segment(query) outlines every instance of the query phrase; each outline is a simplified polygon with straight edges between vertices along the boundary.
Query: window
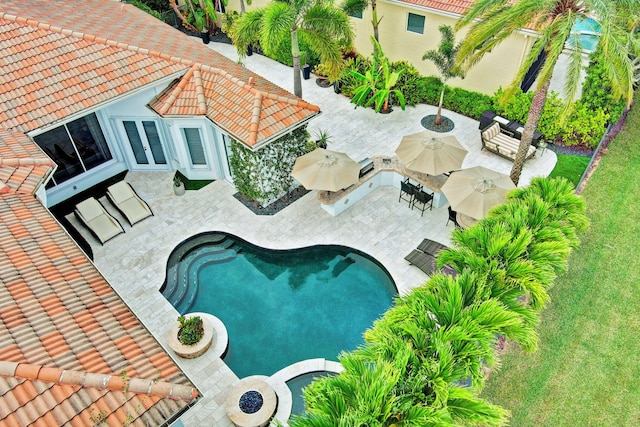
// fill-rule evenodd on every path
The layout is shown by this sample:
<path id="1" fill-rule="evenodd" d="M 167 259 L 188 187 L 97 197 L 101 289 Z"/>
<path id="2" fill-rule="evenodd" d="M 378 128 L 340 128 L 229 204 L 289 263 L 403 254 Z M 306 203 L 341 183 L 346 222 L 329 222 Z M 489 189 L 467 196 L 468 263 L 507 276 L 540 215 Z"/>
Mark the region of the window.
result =
<path id="1" fill-rule="evenodd" d="M 424 29 L 425 17 L 421 15 L 417 15 L 409 12 L 408 16 L 407 27 L 407 31 L 414 32 L 420 34 L 424 34 Z"/>
<path id="2" fill-rule="evenodd" d="M 112 159 L 113 158 L 105 139 L 97 118 L 95 114 L 90 114 L 32 138 L 43 150 L 58 166 L 47 188 L 50 188 L 87 171 Z"/>
<path id="3" fill-rule="evenodd" d="M 203 145 L 201 137 L 199 128 L 183 128 L 183 132 L 190 157 L 192 165 L 206 165 L 206 159 Z"/>
<path id="4" fill-rule="evenodd" d="M 363 17 L 363 11 L 361 10 L 354 10 L 356 11 L 351 11 L 347 14 L 351 17 L 358 18 L 358 19 L 362 19 Z"/>

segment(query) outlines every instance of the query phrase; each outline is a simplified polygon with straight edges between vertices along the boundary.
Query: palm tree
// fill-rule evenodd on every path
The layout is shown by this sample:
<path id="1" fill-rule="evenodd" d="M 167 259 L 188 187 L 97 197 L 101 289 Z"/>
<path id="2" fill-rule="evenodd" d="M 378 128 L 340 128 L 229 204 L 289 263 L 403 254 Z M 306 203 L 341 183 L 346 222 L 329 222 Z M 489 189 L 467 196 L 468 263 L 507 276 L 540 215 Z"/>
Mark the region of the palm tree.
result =
<path id="1" fill-rule="evenodd" d="M 353 15 L 357 12 L 363 12 L 368 6 L 369 0 L 345 0 L 341 7 L 343 11 L 349 15 Z M 379 41 L 379 24 L 382 18 L 378 18 L 377 11 L 377 7 L 376 0 L 371 0 L 372 16 L 373 36 L 378 43 Z"/>
<path id="2" fill-rule="evenodd" d="M 599 44 L 603 48 L 598 50 L 607 66 L 606 77 L 610 83 L 616 97 L 625 99 L 628 107 L 633 97 L 634 83 L 634 62 L 640 53 L 640 47 L 635 34 L 639 21 L 640 0 L 612 0 L 601 2 L 597 0 L 559 0 L 543 2 L 535 0 L 477 0 L 471 4 L 457 25 L 457 29 L 472 24 L 459 49 L 456 60 L 459 67 L 465 71 L 475 64 L 488 52 L 515 32 L 523 28 L 530 28 L 538 31 L 539 37 L 523 62 L 511 86 L 505 91 L 504 96 L 511 97 L 536 59 L 542 54 L 546 59 L 538 77 L 538 82 L 510 176 L 517 186 L 532 138 L 545 103 L 553 71 L 559 56 L 563 51 L 576 21 L 594 17 L 602 27 Z M 581 53 L 576 50 L 569 59 L 567 84 L 565 88 L 567 99 L 573 99 L 580 81 L 579 76 L 583 66 Z"/>
<path id="3" fill-rule="evenodd" d="M 442 88 L 439 101 L 437 114 L 434 123 L 436 125 L 441 125 L 441 113 L 446 83 L 449 78 L 458 77 L 464 77 L 462 72 L 454 67 L 455 57 L 460 45 L 455 45 L 455 35 L 452 27 L 445 25 L 438 27 L 442 37 L 441 42 L 437 50 L 430 50 L 425 53 L 422 58 L 424 60 L 432 60 L 442 75 Z"/>
<path id="4" fill-rule="evenodd" d="M 311 48 L 319 54 L 321 63 L 325 65 L 329 71 L 328 75 L 332 81 L 337 79 L 343 66 L 341 44 L 351 46 L 353 33 L 348 17 L 329 0 L 274 0 L 265 7 L 248 12 L 241 16 L 234 24 L 229 34 L 241 57 L 245 56 L 249 45 L 253 42 L 258 41 L 265 52 L 274 52 L 283 39 L 291 37 L 291 51 L 293 59 L 294 85 L 294 94 L 302 98 L 302 92 L 300 62 L 299 36 L 305 37 Z"/>

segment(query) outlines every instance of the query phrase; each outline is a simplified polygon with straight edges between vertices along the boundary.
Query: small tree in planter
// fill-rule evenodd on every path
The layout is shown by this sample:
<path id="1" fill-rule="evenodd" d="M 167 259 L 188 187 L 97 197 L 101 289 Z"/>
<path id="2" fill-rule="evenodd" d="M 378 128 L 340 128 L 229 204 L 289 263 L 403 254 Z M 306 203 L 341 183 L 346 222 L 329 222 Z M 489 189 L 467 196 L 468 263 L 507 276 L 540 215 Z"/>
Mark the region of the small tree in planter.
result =
<path id="1" fill-rule="evenodd" d="M 395 94 L 402 109 L 405 110 L 405 98 L 401 91 L 393 88 L 397 83 L 402 71 L 392 71 L 388 59 L 384 54 L 379 43 L 372 37 L 371 39 L 374 46 L 371 68 L 364 74 L 352 69 L 349 73 L 361 82 L 361 85 L 354 89 L 354 95 L 351 102 L 359 106 L 367 106 L 375 105 L 375 112 L 380 112 L 387 113 L 391 111 L 389 100 L 391 93 Z"/>
<path id="2" fill-rule="evenodd" d="M 460 46 L 455 44 L 455 34 L 451 26 L 443 25 L 439 27 L 442 38 L 441 42 L 437 50 L 430 50 L 425 53 L 422 58 L 424 60 L 432 60 L 442 75 L 442 89 L 440 95 L 437 113 L 434 123 L 436 125 L 441 125 L 441 113 L 446 85 L 447 80 L 454 77 L 465 77 L 461 70 L 454 67 L 455 56 Z"/>
<path id="3" fill-rule="evenodd" d="M 195 345 L 201 340 L 204 334 L 204 327 L 202 319 L 198 316 L 187 318 L 184 316 L 179 316 L 178 319 L 179 324 L 178 339 L 183 345 Z"/>

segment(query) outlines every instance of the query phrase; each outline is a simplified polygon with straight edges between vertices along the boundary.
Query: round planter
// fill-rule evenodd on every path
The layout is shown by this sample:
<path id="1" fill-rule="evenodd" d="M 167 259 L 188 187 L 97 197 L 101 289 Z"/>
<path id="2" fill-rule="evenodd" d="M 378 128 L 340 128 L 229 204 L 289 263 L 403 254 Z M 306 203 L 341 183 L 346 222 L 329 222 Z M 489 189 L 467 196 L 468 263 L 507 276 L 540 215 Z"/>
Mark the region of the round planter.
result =
<path id="1" fill-rule="evenodd" d="M 261 378 L 253 376 L 242 379 L 228 394 L 226 402 L 226 413 L 236 427 L 260 427 L 268 425 L 270 421 L 275 413 L 277 406 L 277 397 L 275 392 L 271 386 Z"/>
<path id="2" fill-rule="evenodd" d="M 175 185 L 173 186 L 175 195 L 180 196 L 184 195 L 186 190 L 183 182 L 179 182 L 181 183 L 179 185 Z"/>
<path id="3" fill-rule="evenodd" d="M 186 345 L 181 343 L 178 338 L 178 334 L 180 326 L 176 320 L 168 333 L 167 338 L 169 347 L 179 356 L 184 358 L 191 359 L 198 357 L 205 353 L 210 347 L 213 341 L 215 335 L 213 327 L 209 321 L 200 315 L 203 323 L 204 333 L 200 341 L 192 345 Z M 184 316 L 187 318 L 195 317 L 195 314 L 188 314 Z"/>

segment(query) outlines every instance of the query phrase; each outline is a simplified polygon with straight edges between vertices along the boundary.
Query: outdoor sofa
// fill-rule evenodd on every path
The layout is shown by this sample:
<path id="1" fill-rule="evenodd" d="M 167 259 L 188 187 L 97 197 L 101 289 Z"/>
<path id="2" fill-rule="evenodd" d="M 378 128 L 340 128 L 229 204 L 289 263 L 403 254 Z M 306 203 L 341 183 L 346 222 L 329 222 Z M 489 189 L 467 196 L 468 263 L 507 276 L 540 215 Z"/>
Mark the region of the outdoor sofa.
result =
<path id="1" fill-rule="evenodd" d="M 514 134 L 500 126 L 499 122 L 493 121 L 487 126 L 481 130 L 482 148 L 499 155 L 510 160 L 514 161 L 518 151 L 520 140 L 514 137 Z M 531 158 L 535 153 L 536 147 L 531 145 L 528 150 L 526 158 L 527 159 Z"/>

